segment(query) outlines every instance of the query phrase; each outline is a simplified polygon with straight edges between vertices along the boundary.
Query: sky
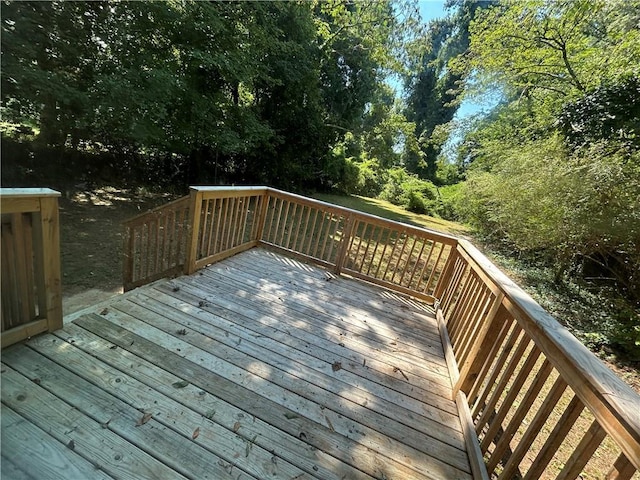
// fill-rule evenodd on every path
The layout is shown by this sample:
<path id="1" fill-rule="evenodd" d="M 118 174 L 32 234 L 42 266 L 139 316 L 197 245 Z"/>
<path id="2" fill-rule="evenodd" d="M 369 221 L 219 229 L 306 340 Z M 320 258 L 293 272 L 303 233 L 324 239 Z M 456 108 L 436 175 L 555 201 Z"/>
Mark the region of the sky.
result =
<path id="1" fill-rule="evenodd" d="M 425 23 L 427 23 L 431 20 L 436 18 L 440 18 L 446 16 L 444 8 L 445 0 L 420 0 L 419 3 L 420 13 L 422 18 Z"/>

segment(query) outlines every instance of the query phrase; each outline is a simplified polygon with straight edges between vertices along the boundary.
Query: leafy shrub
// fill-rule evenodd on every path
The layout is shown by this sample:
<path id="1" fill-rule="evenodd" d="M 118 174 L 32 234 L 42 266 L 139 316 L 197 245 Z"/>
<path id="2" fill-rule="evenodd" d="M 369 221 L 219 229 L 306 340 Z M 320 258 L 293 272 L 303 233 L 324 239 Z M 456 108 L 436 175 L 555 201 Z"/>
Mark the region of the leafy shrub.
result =
<path id="1" fill-rule="evenodd" d="M 573 264 L 586 258 L 598 264 L 601 276 L 611 277 L 632 300 L 640 301 L 640 176 L 640 152 L 630 153 L 623 150 L 611 151 L 611 145 L 594 144 L 571 154 L 565 147 L 560 136 L 531 142 L 520 147 L 503 150 L 490 172 L 470 172 L 468 180 L 463 188 L 463 200 L 458 211 L 483 232 L 504 238 L 520 251 L 543 252 L 558 265 L 558 279 Z"/>
<path id="2" fill-rule="evenodd" d="M 431 182 L 420 179 L 415 175 L 409 173 L 403 168 L 397 167 L 389 170 L 387 180 L 380 194 L 380 198 L 401 206 L 412 212 L 422 214 L 433 213 L 436 205 L 437 192 L 435 187 Z"/>
<path id="3" fill-rule="evenodd" d="M 436 206 L 435 213 L 442 218 L 456 221 L 461 218 L 460 212 L 462 200 L 462 183 L 458 183 L 456 184 L 443 186 L 438 189 L 439 197 Z"/>

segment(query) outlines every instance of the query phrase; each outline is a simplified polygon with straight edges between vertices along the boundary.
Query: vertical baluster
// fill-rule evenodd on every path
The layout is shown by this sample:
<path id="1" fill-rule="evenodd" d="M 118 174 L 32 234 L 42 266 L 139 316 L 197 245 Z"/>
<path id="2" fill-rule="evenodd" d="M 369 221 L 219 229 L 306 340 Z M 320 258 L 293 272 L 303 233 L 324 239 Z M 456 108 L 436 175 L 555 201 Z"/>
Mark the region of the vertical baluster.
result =
<path id="1" fill-rule="evenodd" d="M 606 436 L 606 433 L 600 424 L 595 419 L 588 430 L 565 464 L 563 469 L 555 480 L 573 480 L 577 478 L 602 442 Z"/>
<path id="2" fill-rule="evenodd" d="M 376 260 L 376 254 L 385 229 L 381 226 L 378 226 L 380 227 L 376 227 L 379 229 L 378 234 L 377 238 L 376 236 L 375 246 L 373 251 L 371 260 L 367 268 L 366 275 L 370 275 L 370 271 Z"/>
<path id="3" fill-rule="evenodd" d="M 473 419 L 477 418 L 481 411 L 485 408 L 486 400 L 491 390 L 495 385 L 502 368 L 506 363 L 508 357 L 517 341 L 521 337 L 522 331 L 520 327 L 517 323 L 514 323 L 510 334 L 505 343 L 500 346 L 502 350 L 497 360 L 493 366 L 493 370 L 482 392 L 475 403 L 472 411 Z"/>
<path id="4" fill-rule="evenodd" d="M 538 479 L 542 474 L 564 440 L 585 407 L 580 400 L 574 395 L 571 401 L 560 418 L 533 462 L 531 467 L 525 476 L 525 480 L 531 480 Z M 547 420 L 550 411 L 545 415 L 544 419 L 538 419 L 543 409 L 542 407 L 525 433 L 518 446 L 505 466 L 503 475 L 505 479 L 510 478 L 507 474 L 509 473 L 513 474 L 524 456 Z M 552 389 L 548 396 L 552 399 L 561 397 Z M 559 376 L 556 383 L 561 381 L 564 386 L 562 390 L 566 389 L 566 384 Z M 539 427 L 535 433 L 532 430 L 534 426 Z"/>
<path id="5" fill-rule="evenodd" d="M 495 447 L 487 464 L 488 471 L 494 471 L 496 467 L 509 447 L 511 440 L 517 431 L 535 401 L 553 369 L 549 361 L 545 359 L 534 379 L 518 406 L 517 410 L 502 433 Z"/>
<path id="6" fill-rule="evenodd" d="M 502 423 L 520 393 L 522 387 L 532 371 L 541 353 L 539 349 L 534 345 L 530 351 L 525 362 L 522 367 L 518 372 L 513 382 L 509 385 L 508 392 L 494 416 L 487 423 L 489 428 L 485 434 L 481 443 L 481 450 L 484 452 L 488 451 L 490 445 L 493 443 L 498 432 L 502 427 Z M 516 364 L 520 362 L 520 357 L 515 360 Z M 495 402 L 491 407 L 493 410 Z"/>
<path id="7" fill-rule="evenodd" d="M 412 261 L 416 245 L 418 239 L 417 235 L 413 235 L 413 243 L 404 265 L 404 267 L 397 283 L 399 285 L 403 285 L 403 281 L 405 277 L 408 268 Z M 414 263 L 414 265 L 417 264 L 417 259 Z M 405 285 L 409 288 L 411 285 Z"/>
<path id="8" fill-rule="evenodd" d="M 402 248 L 399 255 L 397 262 L 396 262 L 390 279 L 391 283 L 394 283 L 396 274 L 399 267 L 403 260 L 404 252 L 405 252 L 409 237 L 405 232 Z"/>
<path id="9" fill-rule="evenodd" d="M 485 339 L 481 345 L 488 347 L 486 356 L 478 354 L 475 361 L 466 369 L 464 364 L 462 367 L 459 382 L 455 387 L 467 392 L 470 406 L 475 405 L 480 394 L 480 390 L 500 349 L 504 344 L 507 336 L 511 330 L 516 319 L 508 316 L 505 308 L 499 305 L 494 321 L 487 326 L 496 325 L 495 329 L 490 328 L 487 332 Z M 479 352 L 484 350 L 478 349 Z"/>
<path id="10" fill-rule="evenodd" d="M 276 243 L 280 246 L 284 246 L 284 239 L 287 228 L 287 225 L 289 220 L 288 215 L 291 204 L 291 203 L 292 202 L 288 201 L 286 203 L 286 207 L 284 213 L 282 217 L 282 230 L 280 234 L 280 240 Z"/>
<path id="11" fill-rule="evenodd" d="M 441 243 L 439 252 L 435 262 L 432 268 L 431 273 L 428 280 L 426 285 L 423 291 L 426 295 L 430 291 L 431 285 L 435 278 L 435 275 L 437 271 L 440 261 L 445 250 L 445 244 Z"/>
<path id="12" fill-rule="evenodd" d="M 421 238 L 421 247 L 413 266 L 407 286 L 408 288 L 412 288 L 412 286 L 416 271 L 421 262 L 422 256 L 427 242 L 426 238 Z M 414 290 L 418 289 L 417 284 Z"/>
<path id="13" fill-rule="evenodd" d="M 608 473 L 605 480 L 630 480 L 633 476 L 636 471 L 635 467 L 628 459 L 625 455 L 621 453 Z"/>

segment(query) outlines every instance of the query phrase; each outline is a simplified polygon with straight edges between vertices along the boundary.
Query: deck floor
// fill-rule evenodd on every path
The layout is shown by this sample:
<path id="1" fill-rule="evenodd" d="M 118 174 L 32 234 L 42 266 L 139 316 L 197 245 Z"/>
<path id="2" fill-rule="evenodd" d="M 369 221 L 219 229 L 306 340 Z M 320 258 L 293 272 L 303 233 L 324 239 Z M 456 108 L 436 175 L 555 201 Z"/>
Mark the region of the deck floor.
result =
<path id="1" fill-rule="evenodd" d="M 187 277 L 161 281 L 129 292 L 78 316 L 61 331 L 40 336 L 2 351 L 2 478 L 245 479 L 368 479 L 470 479 L 471 475 L 455 401 L 450 400 L 451 385 L 436 321 L 429 307 L 362 282 L 335 276 L 324 270 L 262 249 L 251 249 Z"/>

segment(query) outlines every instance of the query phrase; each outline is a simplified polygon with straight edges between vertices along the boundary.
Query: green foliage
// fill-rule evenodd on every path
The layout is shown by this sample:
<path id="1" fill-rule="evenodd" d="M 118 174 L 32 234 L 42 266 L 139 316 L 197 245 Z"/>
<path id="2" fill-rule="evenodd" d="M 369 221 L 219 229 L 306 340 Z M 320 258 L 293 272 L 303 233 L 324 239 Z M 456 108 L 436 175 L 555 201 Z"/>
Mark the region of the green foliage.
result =
<path id="1" fill-rule="evenodd" d="M 472 19 L 491 2 L 483 2 L 462 0 L 452 3 L 458 7 L 454 14 L 442 19 L 432 21 L 424 37 L 416 42 L 411 73 L 406 80 L 406 88 L 408 92 L 406 114 L 407 118 L 415 124 L 415 136 L 419 142 L 420 154 L 413 152 L 407 152 L 405 163 L 407 169 L 423 178 L 431 180 L 436 180 L 437 158 L 448 135 L 438 135 L 437 130 L 439 126 L 445 125 L 452 120 L 457 110 L 461 99 L 463 74 L 459 71 L 448 67 L 448 61 L 464 55 L 469 46 L 468 28 Z"/>
<path id="2" fill-rule="evenodd" d="M 612 141 L 630 150 L 640 150 L 640 80 L 637 76 L 604 85 L 576 100 L 564 105 L 558 119 L 560 128 L 570 144 L 575 148 L 588 145 L 595 142 Z"/>
<path id="3" fill-rule="evenodd" d="M 463 199 L 462 192 L 464 183 L 454 183 L 456 184 L 447 185 L 438 188 L 438 200 L 436 204 L 434 213 L 444 219 L 457 221 L 461 219 L 459 213 Z"/>
<path id="4" fill-rule="evenodd" d="M 398 44 L 395 34 L 405 28 L 390 1 L 336 2 L 202 2 L 189 0 L 182 2 L 3 2 L 2 47 L 2 117 L 9 123 L 34 127 L 43 146 L 87 152 L 110 152 L 122 156 L 122 162 L 138 162 L 140 157 L 178 155 L 177 167 L 186 183 L 259 182 L 295 189 L 311 186 L 330 186 L 342 181 L 343 168 L 336 168 L 330 151 L 346 132 L 353 132 L 368 147 L 348 156 L 375 158 L 381 163 L 396 163 L 391 151 L 405 120 L 393 113 L 393 95 L 388 99 L 382 82 L 390 69 L 397 68 Z"/>
<path id="5" fill-rule="evenodd" d="M 551 138 L 528 143 L 524 146 L 495 152 L 496 162 L 490 172 L 479 170 L 471 172 L 464 188 L 464 202 L 460 212 L 484 232 L 490 232 L 498 238 L 506 238 L 517 250 L 547 252 L 562 271 L 578 259 L 587 258 L 596 260 L 632 296 L 639 295 L 637 272 L 640 267 L 640 156 L 636 153 L 629 157 L 624 151 L 609 152 L 605 144 L 596 144 L 578 154 L 571 154 L 557 135 Z"/>
<path id="6" fill-rule="evenodd" d="M 396 205 L 400 205 L 412 212 L 422 214 L 434 212 L 434 204 L 437 194 L 436 188 L 431 182 L 420 179 L 417 175 L 409 173 L 402 167 L 397 167 L 387 171 L 387 179 L 380 196 L 381 199 L 388 201 Z"/>

